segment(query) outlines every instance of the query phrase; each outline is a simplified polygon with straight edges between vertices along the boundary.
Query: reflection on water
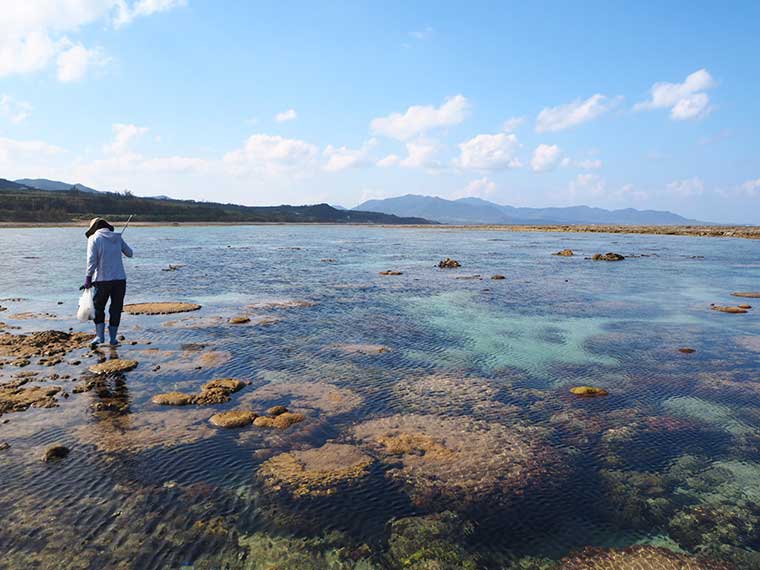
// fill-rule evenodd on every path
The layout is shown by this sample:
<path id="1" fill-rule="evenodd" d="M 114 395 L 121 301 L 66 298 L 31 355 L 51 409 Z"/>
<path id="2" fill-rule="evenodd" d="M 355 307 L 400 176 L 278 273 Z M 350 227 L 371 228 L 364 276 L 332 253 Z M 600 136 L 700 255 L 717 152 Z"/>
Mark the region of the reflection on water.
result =
<path id="1" fill-rule="evenodd" d="M 512 570 L 720 570 L 760 568 L 760 307 L 742 315 L 709 311 L 710 304 L 737 305 L 730 292 L 760 290 L 760 249 L 758 242 L 659 236 L 528 234 L 443 230 L 275 226 L 271 227 L 133 228 L 134 260 L 129 261 L 129 301 L 189 301 L 204 305 L 200 311 L 182 315 L 123 317 L 123 346 L 94 352 L 84 346 L 61 356 L 0 356 L 0 387 L 47 387 L 59 406 L 4 413 L 0 420 L 0 568 L 247 569 L 501 568 Z M 74 320 L 84 245 L 80 230 L 5 230 L 1 230 L 0 321 L 8 332 L 90 330 Z M 151 403 L 155 395 L 170 392 L 195 394 L 213 378 L 237 378 L 247 383 L 226 402 L 173 406 Z M 272 420 L 229 430 L 208 422 L 220 410 L 246 410 L 263 416 L 277 405 L 305 419 L 282 430 Z M 137 369 L 102 377 L 87 371 L 94 363 L 118 358 L 138 360 Z M 583 259 L 601 250 L 635 256 L 614 264 Z M 569 393 L 570 386 L 603 387 L 609 395 L 586 399 Z M 71 449 L 63 460 L 42 462 L 43 451 L 54 443 Z M 461 269 L 440 270 L 435 265 L 446 256 L 461 261 Z M 574 258 L 549 255 L 566 246 L 576 251 Z M 456 278 L 505 274 L 505 280 Z"/>

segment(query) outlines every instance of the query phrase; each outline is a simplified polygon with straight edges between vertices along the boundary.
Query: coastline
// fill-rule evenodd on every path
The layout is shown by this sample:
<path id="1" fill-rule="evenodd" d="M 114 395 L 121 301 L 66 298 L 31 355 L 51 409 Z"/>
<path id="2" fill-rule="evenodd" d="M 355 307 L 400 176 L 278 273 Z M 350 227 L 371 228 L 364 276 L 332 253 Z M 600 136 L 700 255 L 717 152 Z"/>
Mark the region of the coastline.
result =
<path id="1" fill-rule="evenodd" d="M 136 221 L 129 224 L 133 227 L 200 227 L 233 226 L 339 226 L 375 227 L 401 229 L 422 229 L 435 230 L 525 232 L 589 233 L 638 234 L 671 235 L 695 237 L 721 237 L 751 239 L 760 239 L 760 226 L 721 225 L 717 226 L 653 226 L 592 224 L 576 225 L 454 225 L 432 224 L 382 224 L 360 223 L 334 223 L 250 222 L 144 222 Z M 82 222 L 52 223 L 0 222 L 0 229 L 45 228 L 85 228 L 87 224 Z"/>

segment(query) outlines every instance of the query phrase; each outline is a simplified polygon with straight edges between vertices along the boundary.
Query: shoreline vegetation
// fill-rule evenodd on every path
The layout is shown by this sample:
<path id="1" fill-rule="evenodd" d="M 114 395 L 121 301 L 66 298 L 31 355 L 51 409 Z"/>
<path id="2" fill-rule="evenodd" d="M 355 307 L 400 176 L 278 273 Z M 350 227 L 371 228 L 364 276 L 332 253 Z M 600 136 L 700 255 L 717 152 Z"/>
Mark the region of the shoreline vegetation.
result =
<path id="1" fill-rule="evenodd" d="M 352 226 L 412 229 L 483 231 L 522 232 L 586 233 L 637 234 L 670 235 L 693 237 L 724 237 L 748 239 L 760 239 L 760 226 L 717 225 L 713 226 L 657 226 L 613 225 L 454 225 L 409 223 L 395 224 L 367 222 L 363 223 L 351 222 L 313 222 L 207 221 L 131 221 L 130 227 L 202 227 L 225 226 L 300 226 L 323 225 Z M 83 220 L 68 222 L 30 222 L 0 221 L 0 229 L 87 227 L 87 222 Z M 121 219 L 117 216 L 111 217 L 116 223 Z"/>

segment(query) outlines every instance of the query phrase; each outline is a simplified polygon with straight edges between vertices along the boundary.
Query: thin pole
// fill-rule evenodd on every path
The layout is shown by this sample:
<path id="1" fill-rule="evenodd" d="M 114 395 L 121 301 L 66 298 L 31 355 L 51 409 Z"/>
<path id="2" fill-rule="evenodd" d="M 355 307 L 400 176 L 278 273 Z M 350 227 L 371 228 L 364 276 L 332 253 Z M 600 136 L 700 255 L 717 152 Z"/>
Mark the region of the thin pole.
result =
<path id="1" fill-rule="evenodd" d="M 131 215 L 130 215 L 124 227 L 121 232 L 122 236 L 126 230 L 134 214 L 133 214 Z"/>

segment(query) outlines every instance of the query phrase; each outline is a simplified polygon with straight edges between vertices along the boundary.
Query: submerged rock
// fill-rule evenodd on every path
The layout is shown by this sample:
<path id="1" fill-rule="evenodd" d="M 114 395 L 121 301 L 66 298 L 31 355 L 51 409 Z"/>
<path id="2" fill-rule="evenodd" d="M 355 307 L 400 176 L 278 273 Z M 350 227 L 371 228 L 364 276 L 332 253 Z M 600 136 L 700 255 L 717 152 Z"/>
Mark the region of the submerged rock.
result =
<path id="1" fill-rule="evenodd" d="M 195 311 L 202 307 L 198 304 L 182 302 L 151 302 L 147 303 L 128 304 L 124 306 L 124 312 L 137 315 L 161 315 Z"/>
<path id="2" fill-rule="evenodd" d="M 288 412 L 284 412 L 273 417 L 258 416 L 253 422 L 254 425 L 258 427 L 265 427 L 270 428 L 285 429 L 297 423 L 303 422 L 305 418 L 304 414 Z"/>
<path id="3" fill-rule="evenodd" d="M 264 462 L 259 469 L 258 474 L 269 487 L 275 490 L 285 490 L 295 497 L 312 496 L 324 496 L 336 493 L 339 486 L 357 483 L 369 474 L 369 467 L 372 463 L 372 458 L 351 445 L 332 443 L 328 443 L 319 448 L 280 454 Z"/>
<path id="4" fill-rule="evenodd" d="M 336 346 L 338 349 L 347 354 L 354 355 L 373 355 L 386 353 L 392 351 L 389 347 L 377 344 L 344 344 Z"/>
<path id="5" fill-rule="evenodd" d="M 552 486 L 564 473 L 563 465 L 557 453 L 544 439 L 544 429 L 517 425 L 508 427 L 501 424 L 475 420 L 465 417 L 443 418 L 427 415 L 396 415 L 363 422 L 354 428 L 354 438 L 365 445 L 391 467 L 386 474 L 403 485 L 415 503 L 420 506 L 433 506 L 438 509 L 453 506 L 465 508 L 474 504 L 501 506 L 509 505 L 519 497 L 527 495 L 534 488 Z"/>
<path id="6" fill-rule="evenodd" d="M 608 395 L 608 391 L 603 388 L 598 387 L 586 386 L 578 386 L 570 389 L 570 392 L 575 395 L 583 397 L 591 397 L 604 396 Z"/>
<path id="7" fill-rule="evenodd" d="M 257 414 L 250 411 L 240 410 L 231 410 L 214 414 L 210 419 L 211 424 L 218 427 L 229 428 L 235 428 L 249 425 L 257 418 Z"/>
<path id="8" fill-rule="evenodd" d="M 617 253 L 611 252 L 603 254 L 597 253 L 592 256 L 592 260 L 613 261 L 618 261 L 626 259 L 623 255 Z"/>
<path id="9" fill-rule="evenodd" d="M 438 267 L 442 269 L 457 268 L 461 267 L 461 263 L 456 260 L 447 257 L 443 260 L 438 263 Z"/>
<path id="10" fill-rule="evenodd" d="M 638 545 L 625 548 L 612 548 L 608 549 L 593 547 L 588 547 L 577 553 L 561 559 L 561 570 L 739 570 L 731 564 L 726 562 L 710 560 L 687 554 L 677 553 L 662 547 Z"/>
<path id="11" fill-rule="evenodd" d="M 138 362 L 134 360 L 120 359 L 114 359 L 96 364 L 89 367 L 90 372 L 97 374 L 115 374 L 127 372 L 134 369 L 138 366 Z"/>
<path id="12" fill-rule="evenodd" d="M 574 253 L 572 249 L 564 249 L 560 251 L 552 254 L 552 255 L 559 256 L 569 257 L 570 256 L 574 256 Z"/>
<path id="13" fill-rule="evenodd" d="M 297 411 L 313 416 L 330 416 L 349 412 L 362 405 L 362 398 L 352 390 L 335 386 L 324 382 L 284 382 L 276 381 L 265 385 L 247 394 L 240 399 L 249 409 L 260 409 L 274 402 L 284 402 L 291 411 Z"/>
<path id="14" fill-rule="evenodd" d="M 477 558 L 467 553 L 463 545 L 468 535 L 474 531 L 474 526 L 470 523 L 462 521 L 458 515 L 448 510 L 440 513 L 424 516 L 402 518 L 391 522 L 388 556 L 394 568 L 406 568 L 422 570 L 430 569 L 441 570 L 474 570 L 478 568 Z"/>
<path id="15" fill-rule="evenodd" d="M 760 520 L 758 509 L 731 505 L 717 504 L 706 504 L 693 506 L 679 512 L 669 520 L 668 533 L 681 547 L 694 551 L 717 551 L 725 545 L 750 547 L 760 539 Z"/>
<path id="16" fill-rule="evenodd" d="M 68 456 L 70 452 L 69 448 L 60 444 L 55 444 L 48 447 L 45 451 L 43 455 L 43 461 L 48 462 L 62 459 Z"/>

